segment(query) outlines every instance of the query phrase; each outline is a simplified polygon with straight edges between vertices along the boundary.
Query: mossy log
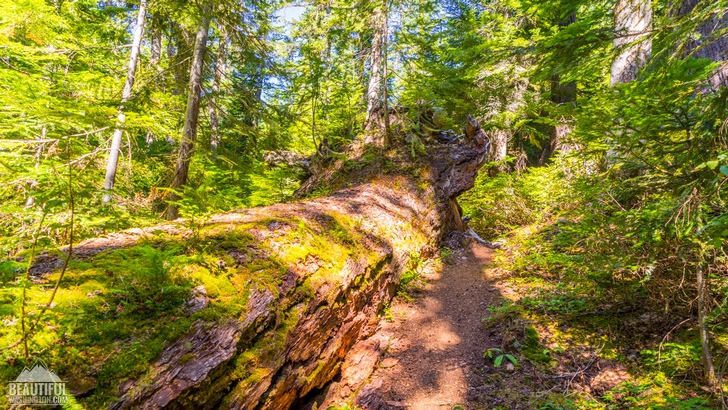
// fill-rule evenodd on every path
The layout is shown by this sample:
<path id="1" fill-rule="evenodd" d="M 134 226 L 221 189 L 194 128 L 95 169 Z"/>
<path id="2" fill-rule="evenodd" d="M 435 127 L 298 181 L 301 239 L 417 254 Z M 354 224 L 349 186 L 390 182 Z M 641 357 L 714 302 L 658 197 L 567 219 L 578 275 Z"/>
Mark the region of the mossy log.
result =
<path id="1" fill-rule="evenodd" d="M 463 137 L 446 143 L 429 142 L 421 153 L 412 158 L 410 149 L 369 150 L 360 146 L 359 153 L 334 160 L 334 171 L 303 186 L 313 192 L 332 191 L 326 196 L 214 216 L 203 224 L 171 223 L 80 243 L 76 252 L 89 262 L 68 272 L 69 277 L 88 275 L 108 249 L 138 246 L 141 242 L 157 248 L 171 241 L 181 244 L 187 259 L 203 255 L 196 269 L 186 265 L 179 270 L 194 288 L 192 300 L 185 308 L 158 316 L 158 327 L 181 322 L 185 327 L 170 335 L 140 371 L 118 371 L 116 385 L 108 380 L 83 393 L 89 403 L 105 403 L 115 409 L 143 408 L 236 409 L 288 409 L 338 375 L 343 358 L 356 342 L 374 333 L 378 313 L 396 292 L 399 279 L 411 254 L 432 255 L 446 234 L 464 227 L 454 198 L 472 186 L 489 147 L 485 134 L 471 123 Z M 110 355 L 125 356 L 125 344 L 115 341 Z M 34 273 L 54 268 L 53 260 L 41 260 Z"/>

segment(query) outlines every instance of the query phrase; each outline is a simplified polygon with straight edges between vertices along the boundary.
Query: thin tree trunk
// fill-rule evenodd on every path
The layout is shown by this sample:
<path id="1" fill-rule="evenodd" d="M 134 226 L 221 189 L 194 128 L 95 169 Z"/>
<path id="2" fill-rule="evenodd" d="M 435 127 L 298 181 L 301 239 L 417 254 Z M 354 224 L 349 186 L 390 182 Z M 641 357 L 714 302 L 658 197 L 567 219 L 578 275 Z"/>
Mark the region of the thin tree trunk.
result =
<path id="1" fill-rule="evenodd" d="M 202 20 L 197 32 L 195 42 L 193 60 L 190 73 L 189 91 L 182 138 L 175 173 L 170 187 L 174 190 L 178 190 L 186 184 L 189 171 L 189 164 L 197 133 L 200 108 L 202 70 L 207 47 L 207 39 L 210 22 L 209 9 L 204 7 Z M 170 203 L 166 215 L 167 220 L 178 219 L 179 213 L 178 207 L 173 203 L 181 198 L 173 191 L 170 195 Z"/>
<path id="2" fill-rule="evenodd" d="M 614 13 L 615 32 L 614 47 L 620 51 L 612 64 L 611 70 L 610 87 L 620 83 L 626 83 L 636 79 L 637 73 L 651 55 L 652 47 L 652 42 L 647 33 L 652 28 L 652 8 L 650 0 L 618 0 Z"/>
<path id="3" fill-rule="evenodd" d="M 216 59 L 215 70 L 212 88 L 212 93 L 210 99 L 210 105 L 209 109 L 211 133 L 210 148 L 211 152 L 214 153 L 218 150 L 221 140 L 218 130 L 219 124 L 218 120 L 217 101 L 217 96 L 220 90 L 220 84 L 222 79 L 225 74 L 227 67 L 227 46 L 228 36 L 226 31 L 222 28 L 222 34 L 218 48 L 217 58 Z"/>
<path id="4" fill-rule="evenodd" d="M 184 28 L 180 27 L 177 23 L 170 21 L 169 30 L 169 35 L 167 47 L 167 55 L 169 60 L 170 68 L 173 72 L 174 87 L 171 91 L 173 95 L 179 95 L 184 87 L 185 77 L 185 70 L 189 67 L 184 50 L 187 50 L 189 43 L 189 36 Z"/>
<path id="5" fill-rule="evenodd" d="M 700 262 L 697 269 L 698 303 L 698 309 L 699 329 L 701 341 L 702 353 L 704 368 L 704 374 L 708 385 L 712 387 L 716 386 L 716 378 L 712 355 L 710 348 L 710 343 L 709 334 L 707 326 L 707 308 L 706 303 L 707 295 L 709 291 L 706 279 L 704 273 L 704 268 L 702 262 Z"/>
<path id="6" fill-rule="evenodd" d="M 382 106 L 382 72 L 384 25 L 383 21 L 385 18 L 385 14 L 381 8 L 376 8 L 372 17 L 373 31 L 373 35 L 370 56 L 369 80 L 367 92 L 366 130 L 372 130 L 376 122 L 375 118 Z"/>
<path id="7" fill-rule="evenodd" d="M 36 172 L 38 172 L 41 162 L 45 146 L 45 142 L 39 144 L 35 156 L 35 168 Z M 47 135 L 47 129 L 46 125 L 42 125 L 41 134 L 38 139 L 45 140 Z M 35 198 L 32 196 L 28 196 L 25 206 L 30 207 L 35 204 Z M 39 183 L 34 180 L 29 182 L 29 189 L 34 187 Z"/>
<path id="8" fill-rule="evenodd" d="M 316 137 L 317 133 L 316 126 L 316 105 L 318 93 L 318 77 L 312 86 L 311 109 L 311 131 L 312 141 L 314 145 L 317 149 L 317 152 L 322 155 L 325 155 L 323 142 L 319 144 Z"/>
<path id="9" fill-rule="evenodd" d="M 133 38 L 132 47 L 125 84 L 123 89 L 121 103 L 118 109 L 117 125 L 112 138 L 111 148 L 106 170 L 104 185 L 105 192 L 103 196 L 103 202 L 107 203 L 111 202 L 111 190 L 113 189 L 116 175 L 123 131 L 122 128 L 125 122 L 124 105 L 131 97 L 135 78 L 135 73 L 140 52 L 141 43 L 146 16 L 147 0 L 141 0 L 138 13 L 137 23 Z"/>

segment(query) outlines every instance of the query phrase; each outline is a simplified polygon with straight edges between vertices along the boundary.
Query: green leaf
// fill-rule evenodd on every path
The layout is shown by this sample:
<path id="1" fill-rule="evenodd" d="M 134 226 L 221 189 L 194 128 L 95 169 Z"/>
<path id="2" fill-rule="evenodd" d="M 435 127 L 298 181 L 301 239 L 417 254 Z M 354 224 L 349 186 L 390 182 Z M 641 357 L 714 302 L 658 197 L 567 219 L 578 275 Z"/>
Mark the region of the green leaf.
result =
<path id="1" fill-rule="evenodd" d="M 719 162 L 718 160 L 710 160 L 712 161 L 708 161 L 705 163 L 707 167 L 711 169 L 712 170 L 716 168 L 718 166 Z"/>
<path id="2" fill-rule="evenodd" d="M 728 176 L 728 165 L 724 165 L 719 168 L 720 173 L 721 173 L 726 176 Z"/>
<path id="3" fill-rule="evenodd" d="M 503 357 L 505 356 L 501 355 L 497 357 L 496 358 L 494 362 L 494 366 L 496 367 L 500 367 L 502 363 L 503 359 Z"/>
<path id="4" fill-rule="evenodd" d="M 511 361 L 514 365 L 517 364 L 517 361 L 515 357 L 509 354 L 506 354 L 505 357 Z"/>

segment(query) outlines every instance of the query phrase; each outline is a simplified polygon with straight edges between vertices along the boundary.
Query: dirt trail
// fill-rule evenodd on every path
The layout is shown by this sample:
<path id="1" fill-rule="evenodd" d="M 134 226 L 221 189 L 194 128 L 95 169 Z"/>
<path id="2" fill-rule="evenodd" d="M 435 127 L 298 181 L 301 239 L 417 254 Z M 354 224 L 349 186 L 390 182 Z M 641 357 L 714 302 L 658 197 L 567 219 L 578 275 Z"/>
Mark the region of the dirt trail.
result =
<path id="1" fill-rule="evenodd" d="M 500 292 L 487 279 L 483 272 L 493 256 L 493 251 L 480 244 L 473 244 L 470 248 L 457 251 L 452 255 L 452 263 L 445 266 L 442 272 L 428 274 L 427 285 L 416 299 L 408 302 L 401 298 L 395 299 L 390 309 L 393 319 L 383 320 L 378 336 L 389 343 L 378 367 L 373 374 L 364 394 L 376 398 L 370 407 L 382 409 L 402 409 L 421 410 L 464 408 L 469 408 L 468 403 L 477 397 L 482 383 L 482 378 L 479 374 L 484 364 L 483 353 L 486 349 L 498 346 L 499 342 L 483 330 L 481 319 L 488 314 L 488 306 L 499 302 Z"/>

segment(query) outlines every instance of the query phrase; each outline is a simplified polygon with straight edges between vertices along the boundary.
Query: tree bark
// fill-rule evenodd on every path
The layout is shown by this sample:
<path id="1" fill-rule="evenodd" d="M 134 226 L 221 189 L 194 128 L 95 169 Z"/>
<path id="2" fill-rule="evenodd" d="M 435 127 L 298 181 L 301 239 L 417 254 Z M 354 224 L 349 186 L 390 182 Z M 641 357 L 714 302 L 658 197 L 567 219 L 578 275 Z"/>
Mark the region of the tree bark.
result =
<path id="1" fill-rule="evenodd" d="M 550 137 L 547 145 L 543 149 L 538 163 L 545 164 L 559 151 L 569 151 L 564 141 L 573 129 L 568 120 L 564 117 L 557 119 L 557 123 L 550 131 Z M 551 101 L 558 106 L 569 104 L 575 104 L 577 86 L 575 82 L 562 83 L 559 75 L 555 75 L 552 79 L 551 84 Z"/>
<path id="2" fill-rule="evenodd" d="M 382 0 L 383 14 L 382 21 L 383 19 L 382 42 L 382 52 L 383 56 L 382 61 L 383 69 L 382 96 L 384 115 L 384 138 L 385 146 L 389 146 L 391 143 L 391 134 L 389 113 L 388 94 L 388 36 L 389 32 L 388 23 L 389 12 L 388 7 L 388 0 Z"/>
<path id="3" fill-rule="evenodd" d="M 211 133 L 210 142 L 210 149 L 213 154 L 216 153 L 220 145 L 221 139 L 218 129 L 219 127 L 218 116 L 217 97 L 220 91 L 220 83 L 226 72 L 227 68 L 227 46 L 228 36 L 226 31 L 223 27 L 219 44 L 215 67 L 212 89 L 212 93 L 210 97 L 210 105 L 209 109 Z"/>
<path id="4" fill-rule="evenodd" d="M 130 57 L 125 84 L 123 89 L 121 103 L 118 109 L 117 124 L 112 139 L 109 157 L 106 169 L 104 184 L 105 192 L 103 196 L 103 202 L 107 203 L 111 202 L 111 190 L 113 189 L 117 170 L 123 131 L 122 128 L 125 122 L 124 105 L 131 97 L 132 93 L 132 89 L 135 81 L 135 73 L 140 52 L 148 0 L 141 0 L 138 13 L 136 29 L 135 29 Z"/>
<path id="5" fill-rule="evenodd" d="M 699 35 L 698 39 L 691 38 L 688 40 L 686 54 L 698 58 L 707 58 L 714 62 L 723 62 L 723 64 L 711 73 L 708 80 L 710 87 L 714 90 L 722 86 L 728 86 L 728 43 L 728 33 L 716 35 L 715 33 L 728 27 L 728 15 L 724 14 L 718 18 L 713 17 L 699 24 L 696 31 Z M 684 0 L 678 10 L 678 15 L 683 16 L 690 15 L 698 4 L 702 0 Z"/>
<path id="6" fill-rule="evenodd" d="M 708 386 L 715 387 L 717 382 L 710 345 L 710 338 L 707 326 L 707 310 L 706 301 L 709 291 L 704 272 L 704 266 L 700 261 L 697 270 L 698 304 L 698 315 L 702 352 L 702 356 L 704 368 L 704 375 Z"/>
<path id="7" fill-rule="evenodd" d="M 206 7 L 203 11 L 202 20 L 197 32 L 195 43 L 192 65 L 190 71 L 189 91 L 182 138 L 176 167 L 171 186 L 174 191 L 170 193 L 169 204 L 166 215 L 167 220 L 173 220 L 179 218 L 179 211 L 177 206 L 174 202 L 181 199 L 177 192 L 186 184 L 189 171 L 189 163 L 197 136 L 197 132 L 200 108 L 202 71 L 207 48 L 207 40 L 210 22 L 209 11 Z"/>
<path id="8" fill-rule="evenodd" d="M 377 123 L 376 118 L 382 107 L 382 73 L 384 32 L 386 25 L 386 13 L 379 7 L 374 10 L 372 18 L 373 35 L 370 56 L 369 81 L 367 91 L 367 106 L 365 128 L 370 131 L 375 129 Z M 374 142 L 372 141 L 365 141 L 368 143 Z"/>
<path id="9" fill-rule="evenodd" d="M 173 87 L 171 91 L 173 95 L 177 95 L 181 94 L 186 79 L 185 72 L 187 72 L 189 65 L 187 62 L 187 51 L 190 47 L 190 36 L 188 31 L 170 19 L 169 24 L 169 34 L 166 52 L 169 62 L 170 68 L 173 73 Z"/>
<path id="10" fill-rule="evenodd" d="M 160 31 L 155 28 L 152 33 L 151 40 L 151 49 L 150 64 L 155 67 L 158 66 L 161 59 L 162 39 L 162 35 Z"/>
<path id="11" fill-rule="evenodd" d="M 498 162 L 502 161 L 506 158 L 508 151 L 508 144 L 512 137 L 512 131 L 504 129 L 497 128 L 491 130 L 487 133 L 491 142 L 490 149 L 488 156 L 488 162 Z M 507 171 L 507 166 L 504 164 L 500 164 L 496 166 L 492 166 L 488 169 L 488 173 L 491 177 L 495 177 L 499 173 Z"/>
<path id="12" fill-rule="evenodd" d="M 647 33 L 652 27 L 652 8 L 650 0 L 618 0 L 614 13 L 614 29 L 615 35 L 614 48 L 618 50 L 618 54 L 612 64 L 611 71 L 610 86 L 614 86 L 620 83 L 626 83 L 635 80 L 638 72 L 650 57 L 652 49 L 652 42 Z"/>
<path id="13" fill-rule="evenodd" d="M 562 116 L 557 119 L 557 123 L 550 131 L 550 138 L 547 146 L 543 148 L 539 162 L 541 164 L 547 163 L 557 152 L 561 151 L 565 148 L 564 141 L 570 133 L 572 128 L 567 119 Z M 554 74 L 551 79 L 551 93 L 550 98 L 553 103 L 559 107 L 570 104 L 575 105 L 576 99 L 577 85 L 575 81 L 565 82 L 561 82 L 561 74 Z M 576 14 L 570 14 L 569 16 L 558 23 L 559 27 L 566 27 L 572 24 L 576 21 Z"/>

